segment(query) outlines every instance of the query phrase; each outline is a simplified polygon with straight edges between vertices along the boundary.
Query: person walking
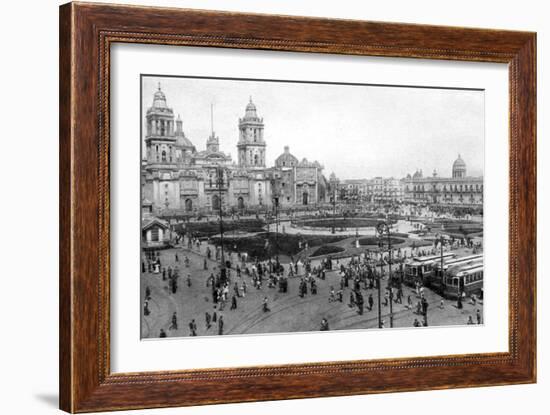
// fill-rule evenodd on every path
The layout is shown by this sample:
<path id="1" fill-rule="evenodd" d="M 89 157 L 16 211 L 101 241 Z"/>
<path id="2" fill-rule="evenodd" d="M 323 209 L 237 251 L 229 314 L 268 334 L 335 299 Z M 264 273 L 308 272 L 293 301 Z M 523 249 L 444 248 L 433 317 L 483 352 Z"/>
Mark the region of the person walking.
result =
<path id="1" fill-rule="evenodd" d="M 176 312 L 174 312 L 171 319 L 171 324 L 169 328 L 169 330 L 176 330 L 178 329 L 177 320 L 177 316 Z"/>
<path id="2" fill-rule="evenodd" d="M 370 293 L 368 299 L 369 311 L 372 311 L 374 303 L 374 299 L 373 298 L 372 293 Z"/>
<path id="3" fill-rule="evenodd" d="M 189 324 L 190 334 L 192 336 L 197 336 L 196 329 L 197 331 L 197 326 L 194 319 L 193 318 Z"/>
<path id="4" fill-rule="evenodd" d="M 237 299 L 236 295 L 233 295 L 232 298 L 232 303 L 230 309 L 231 310 L 236 310 L 237 308 Z"/>
<path id="5" fill-rule="evenodd" d="M 332 285 L 330 288 L 329 297 L 328 301 L 330 302 L 334 302 L 336 300 L 335 297 L 335 291 Z"/>
<path id="6" fill-rule="evenodd" d="M 224 325 L 223 317 L 224 316 L 220 315 L 218 321 L 218 335 L 223 335 L 223 331 Z"/>
<path id="7" fill-rule="evenodd" d="M 206 312 L 205 314 L 206 328 L 207 330 L 210 329 L 211 325 L 211 316 L 209 312 Z"/>
<path id="8" fill-rule="evenodd" d="M 352 291 L 350 291 L 350 298 L 348 306 L 351 308 L 354 308 L 355 306 L 355 299 L 354 292 Z"/>
<path id="9" fill-rule="evenodd" d="M 476 313 L 477 324 L 481 324 L 482 322 L 482 318 L 481 313 L 479 309 L 478 310 L 477 308 Z"/>
<path id="10" fill-rule="evenodd" d="M 263 302 L 263 312 L 269 312 L 270 310 L 268 306 L 268 298 L 266 297 L 264 297 Z"/>

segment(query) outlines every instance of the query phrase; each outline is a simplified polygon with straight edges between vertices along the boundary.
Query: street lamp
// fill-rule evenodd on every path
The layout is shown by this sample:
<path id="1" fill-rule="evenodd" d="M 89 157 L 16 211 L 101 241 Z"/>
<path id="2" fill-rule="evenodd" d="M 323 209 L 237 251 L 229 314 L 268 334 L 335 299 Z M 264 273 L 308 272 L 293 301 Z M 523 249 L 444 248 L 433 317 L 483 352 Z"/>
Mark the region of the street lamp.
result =
<path id="1" fill-rule="evenodd" d="M 276 268 L 277 273 L 279 270 L 279 253 L 278 244 L 279 222 L 279 214 L 278 210 L 279 200 L 278 194 L 276 194 L 273 198 L 274 214 L 276 227 L 275 240 Z"/>
<path id="2" fill-rule="evenodd" d="M 219 208 L 220 239 L 221 251 L 221 255 L 220 278 L 222 284 L 226 282 L 226 267 L 224 253 L 223 228 L 223 214 L 222 205 L 223 207 L 222 198 L 222 190 L 224 182 L 223 179 L 223 169 L 221 166 L 217 166 L 216 171 L 216 183 L 218 188 Z"/>
<path id="3" fill-rule="evenodd" d="M 334 188 L 333 193 L 333 197 L 332 195 L 331 200 L 333 207 L 333 213 L 332 234 L 335 234 L 335 229 L 336 211 L 336 188 Z"/>
<path id="4" fill-rule="evenodd" d="M 377 231 L 380 238 L 382 238 L 386 233 L 388 242 L 389 262 L 389 275 L 388 286 L 390 294 L 390 327 L 393 328 L 393 292 L 391 282 L 392 284 L 392 273 L 391 269 L 392 259 L 391 234 L 391 227 L 388 223 L 384 222 L 380 222 L 377 226 Z"/>

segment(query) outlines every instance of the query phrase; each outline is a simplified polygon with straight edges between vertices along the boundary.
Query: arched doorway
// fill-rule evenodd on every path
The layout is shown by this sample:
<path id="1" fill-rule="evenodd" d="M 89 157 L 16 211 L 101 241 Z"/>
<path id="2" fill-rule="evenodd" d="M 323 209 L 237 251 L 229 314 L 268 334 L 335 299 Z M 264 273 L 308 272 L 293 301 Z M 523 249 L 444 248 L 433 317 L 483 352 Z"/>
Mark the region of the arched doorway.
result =
<path id="1" fill-rule="evenodd" d="M 213 195 L 212 198 L 212 209 L 215 210 L 219 210 L 220 208 L 220 199 L 218 195 Z"/>
<path id="2" fill-rule="evenodd" d="M 238 208 L 239 210 L 243 210 L 244 208 L 244 201 L 243 197 L 239 197 L 238 200 Z"/>
<path id="3" fill-rule="evenodd" d="M 185 209 L 187 212 L 191 212 L 193 207 L 192 204 L 192 200 L 190 199 L 186 199 L 185 202 Z"/>
<path id="4" fill-rule="evenodd" d="M 309 193 L 305 192 L 303 194 L 303 205 L 308 205 L 308 194 Z"/>

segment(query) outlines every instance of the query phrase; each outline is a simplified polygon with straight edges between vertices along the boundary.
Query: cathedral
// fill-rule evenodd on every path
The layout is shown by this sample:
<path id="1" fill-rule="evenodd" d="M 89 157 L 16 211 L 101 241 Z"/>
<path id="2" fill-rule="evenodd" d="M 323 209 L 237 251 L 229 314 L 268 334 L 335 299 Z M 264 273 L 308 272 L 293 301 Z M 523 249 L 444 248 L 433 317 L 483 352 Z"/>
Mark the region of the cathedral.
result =
<path id="1" fill-rule="evenodd" d="M 251 98 L 246 106 L 244 116 L 238 120 L 237 163 L 230 155 L 220 151 L 220 139 L 213 130 L 206 141 L 206 149 L 199 151 L 183 130 L 183 122 L 167 104 L 166 97 L 159 84 L 158 90 L 154 93 L 152 105 L 145 113 L 146 126 L 144 131 L 145 150 L 141 172 L 142 202 L 144 211 L 156 214 L 207 213 L 223 208 L 238 212 L 247 209 L 259 209 L 272 206 L 275 202 L 280 207 L 305 206 L 325 202 L 327 183 L 322 173 L 324 167 L 317 161 L 311 162 L 304 158 L 300 162 L 286 146 L 271 168 L 266 166 L 266 145 L 263 118 L 258 116 L 257 109 Z"/>

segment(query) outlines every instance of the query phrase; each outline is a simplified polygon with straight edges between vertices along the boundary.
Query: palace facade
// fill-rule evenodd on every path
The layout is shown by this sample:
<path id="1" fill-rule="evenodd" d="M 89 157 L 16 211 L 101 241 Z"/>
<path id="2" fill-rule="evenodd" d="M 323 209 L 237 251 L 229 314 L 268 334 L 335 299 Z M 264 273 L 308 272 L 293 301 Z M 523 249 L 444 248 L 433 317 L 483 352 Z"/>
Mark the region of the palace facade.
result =
<path id="1" fill-rule="evenodd" d="M 146 152 L 141 171 L 142 203 L 144 211 L 153 214 L 166 214 L 212 212 L 220 208 L 241 210 L 248 209 L 260 209 L 278 202 L 280 206 L 307 206 L 325 201 L 327 184 L 322 172 L 324 167 L 316 161 L 310 162 L 305 158 L 300 161 L 292 155 L 287 146 L 271 167 L 266 167 L 266 141 L 264 135 L 264 123 L 251 99 L 246 106 L 244 116 L 238 120 L 237 164 L 230 155 L 220 151 L 220 139 L 213 131 L 206 141 L 206 149 L 199 151 L 185 133 L 180 115 L 175 116 L 172 108 L 168 107 L 166 97 L 159 84 L 158 90 L 154 93 L 152 105 L 146 112 L 145 143 Z"/>
<path id="2" fill-rule="evenodd" d="M 411 177 L 410 173 L 403 181 L 404 189 L 404 201 L 416 204 L 424 204 L 448 206 L 473 207 L 481 207 L 483 204 L 483 176 L 472 177 L 467 175 L 467 171 L 466 164 L 459 154 L 452 166 L 452 177 L 439 177 L 435 169 L 430 177 L 423 177 L 422 170 L 417 170 Z"/>

